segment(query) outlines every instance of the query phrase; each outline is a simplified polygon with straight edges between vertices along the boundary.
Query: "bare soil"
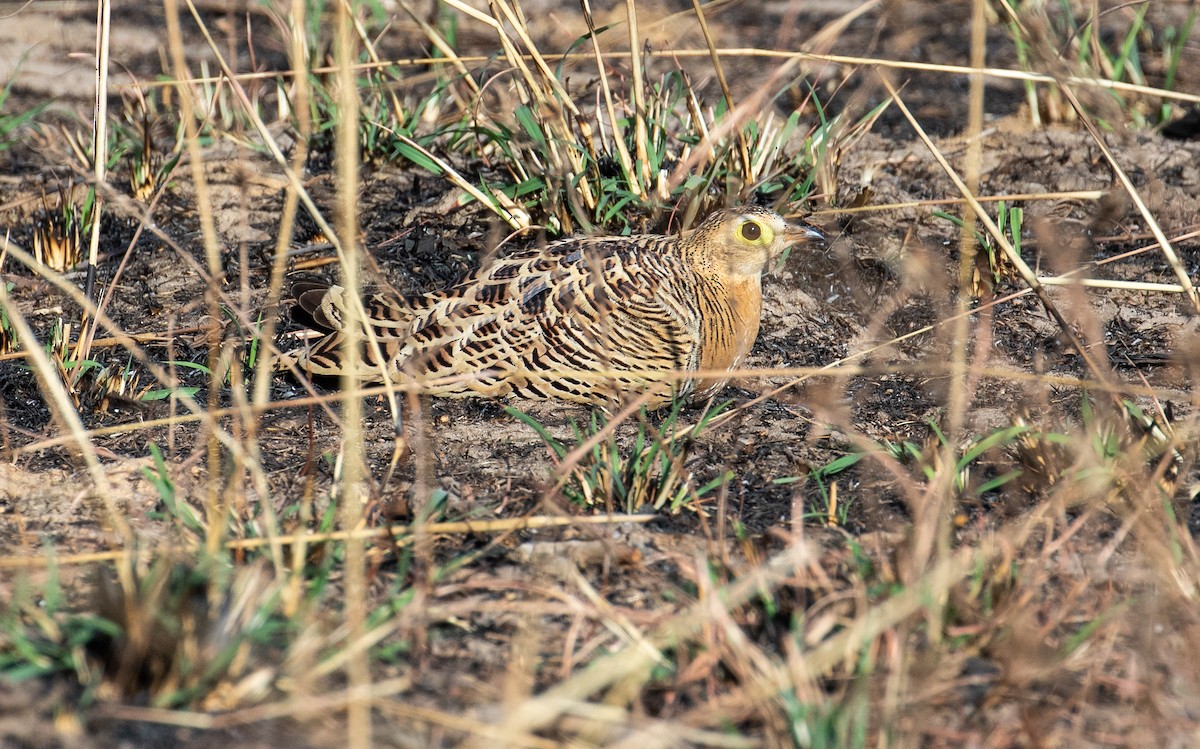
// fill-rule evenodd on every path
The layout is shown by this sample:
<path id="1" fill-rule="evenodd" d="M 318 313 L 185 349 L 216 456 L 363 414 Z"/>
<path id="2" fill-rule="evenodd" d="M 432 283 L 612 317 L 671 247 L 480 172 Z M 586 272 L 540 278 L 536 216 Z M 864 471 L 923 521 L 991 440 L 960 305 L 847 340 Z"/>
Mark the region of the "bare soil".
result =
<path id="1" fill-rule="evenodd" d="M 718 558 L 734 574 L 782 543 L 799 516 L 825 506 L 815 481 L 786 483 L 874 440 L 926 442 L 947 408 L 960 231 L 919 201 L 958 197 L 957 190 L 893 106 L 868 135 L 836 159 L 838 194 L 826 203 L 845 207 L 867 190 L 870 204 L 909 204 L 875 213 L 815 215 L 833 238 L 828 252 L 796 257 L 766 284 L 765 319 L 748 368 L 819 367 L 845 358 L 863 370 L 808 377 L 703 433 L 686 457 L 697 485 L 732 470 L 718 516 L 715 497 L 705 518 L 689 511 L 611 533 L 533 531 L 497 538 L 469 535 L 438 539 L 429 553 L 441 563 L 473 553 L 469 564 L 422 590 L 429 598 L 413 660 L 379 665 L 378 678 L 411 674 L 406 704 L 459 711 L 482 721 L 506 704 L 517 651 L 541 658 L 530 691 L 554 683 L 589 656 L 571 648 L 608 645 L 595 619 L 581 625 L 558 595 L 564 572 L 529 555 L 542 544 L 604 542 L 599 560 L 581 563 L 586 579 L 634 626 L 648 629 L 693 596 L 697 559 Z M 410 519 L 440 488 L 446 520 L 503 518 L 544 511 L 586 512 L 545 493 L 553 479 L 550 453 L 536 434 L 494 402 L 426 400 L 408 421 L 415 454 L 383 485 L 395 443 L 393 423 L 382 397 L 367 400 L 366 443 L 379 519 Z M 1152 245 L 1154 241 L 1090 134 L 1072 122 L 1031 129 L 1022 85 L 989 82 L 980 195 L 1104 190 L 1106 199 L 1017 200 L 1025 210 L 1025 258 L 1045 276 Z M 77 178 L 55 124 L 83 130 L 93 90 L 89 60 L 95 8 L 82 3 L 31 4 L 0 24 L 0 83 L 17 75 L 8 112 L 53 99 L 39 135 L 0 155 L 0 224 L 25 248 L 43 198 Z M 0 555 L 36 555 L 49 546 L 62 555 L 107 550 L 114 542 L 78 457 L 62 446 L 18 451 L 61 433 L 30 370 L 13 360 L 0 362 Z M 183 162 L 152 216 L 170 244 L 117 211 L 106 216 L 97 281 L 103 289 L 126 261 L 108 315 L 128 333 L 189 331 L 145 347 L 156 361 L 207 361 L 204 261 L 195 191 Z M 931 746 L 1022 745 L 1040 735 L 1128 746 L 1196 730 L 1200 704 L 1175 700 L 1158 733 L 1136 719 L 1137 703 L 1116 693 L 1098 698 L 1059 667 L 1023 697 L 987 680 L 976 703 L 960 691 L 917 700 L 896 729 Z M 375 285 L 416 293 L 450 283 L 491 252 L 505 232 L 477 206 L 447 211 L 448 185 L 402 163 L 367 167 L 359 207 Z M 970 318 L 973 364 L 996 373 L 973 380 L 965 432 L 981 436 L 1025 418 L 1048 429 L 1079 428 L 1081 391 L 1068 381 L 1090 375 L 1043 306 L 1027 293 L 987 308 Z M 1196 319 L 1182 294 L 1053 288 L 1048 291 L 1116 382 L 1151 385 L 1180 421 L 1195 413 Z M 130 719 L 109 702 L 88 708 L 77 731 L 54 722 L 60 705 L 77 697 L 65 683 L 0 684 L 1 723 L 0 744 L 19 746 L 336 746 L 343 734 L 332 716 L 201 732 Z M 262 311 L 286 181 L 264 155 L 231 139 L 208 148 L 204 159 L 232 304 Z M 843 531 L 808 520 L 831 591 L 853 576 L 844 530 L 883 567 L 895 562 L 915 515 L 912 492 L 881 462 L 866 460 L 837 476 L 839 501 L 848 509 Z M 204 436 L 193 424 L 133 429 L 94 437 L 106 469 L 122 490 L 125 516 L 146 539 L 170 539 L 158 495 L 143 475 L 152 442 L 162 447 L 180 496 L 200 505 L 207 483 Z M 1200 139 L 1118 128 L 1103 136 L 1169 238 L 1200 229 Z M 868 14 L 838 36 L 838 53 L 966 65 L 969 5 L 907 0 Z M 338 453 L 337 419 L 323 408 L 280 408 L 262 416 L 258 440 L 277 511 L 309 495 L 327 504 L 333 468 L 318 456 Z M 713 17 L 723 46 L 795 47 L 848 9 L 846 2 L 731 7 Z M 960 75 L 892 72 L 906 102 L 953 164 L 963 167 L 967 80 Z M 203 11 L 245 69 L 286 69 L 279 34 L 258 9 L 210 1 Z M 142 12 L 118 10 L 113 25 L 114 71 L 130 70 L 145 82 L 161 72 L 165 55 L 161 7 Z M 962 502 L 957 542 L 968 543 L 1043 502 L 1051 489 L 1017 482 Z M 17 308 L 44 338 L 56 318 L 79 320 L 78 305 L 10 259 L 1 267 Z M 668 684 L 641 696 L 646 714 L 666 719 L 687 714 L 732 674 L 720 671 L 712 683 Z M 89 429 L 167 417 L 167 402 L 85 403 L 79 413 Z M 1151 249 L 1089 271 L 1094 277 L 1164 283 L 1177 281 L 1159 250 Z M 874 73 L 861 69 L 831 96 L 830 112 L 859 116 L 885 96 Z M 546 48 L 563 49 L 582 33 L 575 5 L 525 8 L 543 17 Z M 415 734 L 399 730 L 413 719 L 384 714 L 381 746 L 441 745 L 462 736 L 424 723 Z M 932 682 L 951 683 L 976 667 L 1014 669 L 995 648 L 954 662 L 927 664 Z M 573 406 L 515 402 L 563 439 L 589 414 Z M 770 644 L 810 602 L 799 592 L 790 609 L 745 623 L 750 639 Z M 1147 671 L 1200 686 L 1191 674 L 1167 672 L 1179 643 L 1126 644 L 1147 660 Z M 739 381 L 720 395 L 739 406 L 791 379 L 768 377 Z M 739 95 L 753 90 L 766 74 L 762 63 L 733 58 L 727 64 Z M 1083 559 L 1110 541 L 1117 521 L 1098 519 L 1076 538 Z M 315 160 L 307 186 L 329 209 L 336 188 L 330 166 Z M 1179 90 L 1200 92 L 1200 54 L 1191 43 L 1176 82 Z M 1013 455 L 991 455 L 972 470 L 975 486 L 1014 467 Z M 398 575 L 424 575 L 391 562 L 375 570 L 373 593 L 382 597 Z M 1006 35 L 991 36 L 989 65 L 1017 67 Z M 1193 235 L 1174 246 L 1194 279 L 1200 262 L 1200 243 Z M 273 402 L 305 396 L 300 383 L 281 375 L 270 385 Z M 398 57 L 422 53 L 397 32 L 386 35 L 382 54 Z M 490 54 L 495 40 L 466 25 L 459 44 Z M 178 368 L 176 374 L 205 403 L 209 382 L 203 373 Z M 63 583 L 86 598 L 85 570 L 66 566 Z M 823 95 L 850 69 L 832 64 L 818 74 Z M 984 302 L 1022 289 L 1011 276 L 983 295 Z M 1087 701 L 1077 722 L 1054 723 L 1074 699 Z M 683 7 L 647 5 L 645 25 Z M 101 362 L 123 364 L 128 355 L 115 347 L 96 354 Z M 715 101 L 717 90 L 699 60 L 697 81 Z M 290 345 L 287 311 L 266 309 L 283 324 L 281 346 Z M 1194 612 L 1153 613 L 1196 627 Z M 1183 499 L 1194 476 L 1189 462 L 1178 492 Z M 1104 92 L 1089 92 L 1089 105 L 1106 108 Z M 929 325 L 933 330 L 894 344 L 894 338 Z M 196 36 L 192 64 L 209 56 Z M 1059 570 L 1062 590 L 1076 580 Z"/>

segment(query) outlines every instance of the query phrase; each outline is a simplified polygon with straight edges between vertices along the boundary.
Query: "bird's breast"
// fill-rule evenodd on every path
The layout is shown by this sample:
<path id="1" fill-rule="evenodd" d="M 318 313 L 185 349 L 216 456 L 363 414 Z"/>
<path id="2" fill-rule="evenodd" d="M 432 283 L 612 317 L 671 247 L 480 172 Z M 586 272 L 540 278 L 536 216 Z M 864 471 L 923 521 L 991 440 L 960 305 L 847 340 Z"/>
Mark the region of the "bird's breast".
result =
<path id="1" fill-rule="evenodd" d="M 728 370 L 738 366 L 751 349 L 758 335 L 762 306 L 761 284 L 758 277 L 744 281 L 720 284 L 717 288 L 701 292 L 702 324 L 701 349 L 698 368 L 705 370 Z M 706 385 L 702 381 L 700 389 Z"/>

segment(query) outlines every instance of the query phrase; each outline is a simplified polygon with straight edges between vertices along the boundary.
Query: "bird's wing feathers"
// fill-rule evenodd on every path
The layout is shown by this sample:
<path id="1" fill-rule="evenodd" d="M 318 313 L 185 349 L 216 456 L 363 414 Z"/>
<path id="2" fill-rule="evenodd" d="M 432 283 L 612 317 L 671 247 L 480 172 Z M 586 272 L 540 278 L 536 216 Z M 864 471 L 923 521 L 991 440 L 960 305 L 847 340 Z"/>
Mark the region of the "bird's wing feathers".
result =
<path id="1" fill-rule="evenodd" d="M 419 300 L 413 310 L 416 316 L 407 347 L 392 363 L 428 377 L 479 373 L 477 382 L 447 386 L 446 393 L 466 387 L 473 391 L 497 395 L 513 391 L 532 396 L 552 395 L 585 400 L 598 382 L 588 374 L 609 371 L 649 370 L 668 371 L 694 369 L 700 322 L 686 312 L 693 307 L 663 280 L 680 274 L 679 259 L 665 254 L 625 251 L 627 242 L 573 241 L 514 255 L 487 266 L 447 295 L 432 295 Z M 623 382 L 643 379 L 615 376 Z"/>
<path id="2" fill-rule="evenodd" d="M 700 332 L 694 290 L 676 280 L 687 275 L 680 258 L 649 241 L 638 243 L 625 239 L 567 240 L 541 249 L 517 253 L 486 265 L 453 288 L 400 302 L 377 294 L 363 300 L 370 327 L 378 341 L 385 365 L 382 369 L 365 339 L 359 378 L 370 383 L 406 375 L 426 379 L 470 374 L 474 378 L 432 387 L 433 392 L 445 395 L 470 392 L 495 396 L 515 391 L 533 397 L 553 395 L 576 400 L 595 400 L 591 391 L 599 384 L 593 373 L 609 372 L 622 386 L 645 382 L 646 376 L 619 374 L 631 371 L 688 371 L 696 368 Z M 331 332 L 299 359 L 314 374 L 344 374 L 340 353 L 344 326 L 355 317 L 343 289 L 333 286 L 323 293 L 307 288 L 298 297 L 305 312 Z"/>

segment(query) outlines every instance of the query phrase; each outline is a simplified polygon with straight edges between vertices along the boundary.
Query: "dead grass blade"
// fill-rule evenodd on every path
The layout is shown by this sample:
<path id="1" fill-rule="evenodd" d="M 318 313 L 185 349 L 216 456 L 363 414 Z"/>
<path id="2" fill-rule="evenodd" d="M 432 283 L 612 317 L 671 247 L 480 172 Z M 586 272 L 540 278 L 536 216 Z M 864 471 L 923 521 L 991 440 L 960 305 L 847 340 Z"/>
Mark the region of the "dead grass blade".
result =
<path id="1" fill-rule="evenodd" d="M 1101 135 L 1090 115 L 1079 101 L 1070 85 L 1063 85 L 1061 89 L 1085 126 L 1116 176 L 1152 232 L 1166 260 L 1179 280 L 1179 285 L 1186 294 L 1194 309 L 1200 314 L 1200 297 L 1178 255 L 1143 199 Z"/>
<path id="2" fill-rule="evenodd" d="M 218 289 L 224 278 L 224 273 L 213 205 L 201 148 L 198 112 L 192 89 L 181 84 L 176 91 L 180 102 L 185 142 L 195 190 L 209 280 L 206 296 L 209 318 L 213 327 L 208 338 L 208 368 L 215 378 L 221 367 L 220 337 L 217 327 L 221 318 Z M 208 449 L 209 487 L 205 505 L 209 528 L 209 553 L 215 552 L 224 531 L 227 515 L 220 477 L 224 472 L 221 468 L 223 462 L 217 433 L 210 431 L 208 435 Z M 181 80 L 188 74 L 178 0 L 164 0 L 170 58 L 176 78 Z M 218 387 L 210 387 L 207 407 L 211 410 L 219 406 Z M 283 570 L 282 558 L 276 553 L 275 564 L 277 570 Z M 276 522 L 269 510 L 267 521 L 273 532 Z M 259 477 L 259 490 L 266 489 L 265 477 Z"/>
<path id="3" fill-rule="evenodd" d="M 96 78 L 96 99 L 93 128 L 93 149 L 95 190 L 89 251 L 86 293 L 89 299 L 95 299 L 95 283 L 99 252 L 101 220 L 104 206 L 99 187 L 106 182 L 108 106 L 107 108 L 109 49 L 111 25 L 111 0 L 100 0 L 98 7 L 96 47 L 97 51 Z M 94 324 L 84 325 L 76 351 L 76 371 L 85 359 L 89 358 L 91 338 L 94 332 Z"/>
<path id="4" fill-rule="evenodd" d="M 625 0 L 628 29 L 629 50 L 632 84 L 631 92 L 634 123 L 634 141 L 636 152 L 635 166 L 640 166 L 639 178 L 643 186 L 651 185 L 650 163 L 647 140 L 647 136 L 645 84 L 643 73 L 644 69 L 641 54 L 641 36 L 639 32 L 635 0 Z"/>
<path id="5" fill-rule="evenodd" d="M 1092 376 L 1099 382 L 1106 383 L 1110 380 L 1105 370 L 1100 367 L 1080 340 L 1074 330 L 1046 292 L 1036 275 L 1015 250 L 996 224 L 975 198 L 900 98 L 899 93 L 883 75 L 879 77 L 911 125 L 947 175 L 955 184 L 974 213 L 978 221 L 983 224 L 989 233 L 1050 315 L 1054 318 L 1061 331 L 1084 362 Z"/>
<path id="6" fill-rule="evenodd" d="M 715 43 L 712 33 L 708 25 L 703 9 L 699 0 L 692 0 L 692 5 L 710 53 L 711 60 L 724 98 L 729 111 L 733 112 L 736 108 Z M 753 183 L 755 174 L 751 161 L 744 128 L 739 127 L 736 131 L 738 149 L 742 174 L 742 179 L 745 184 Z"/>
<path id="7" fill-rule="evenodd" d="M 599 81 L 605 104 L 610 130 L 613 135 L 612 141 L 618 155 L 618 159 L 631 193 L 638 196 L 642 195 L 641 180 L 635 178 L 635 172 L 632 159 L 624 140 L 620 135 L 621 129 L 613 102 L 612 92 L 602 54 L 589 0 L 580 0 L 585 21 L 589 30 L 589 34 Z M 600 131 L 603 140 L 604 130 L 601 126 Z"/>
<path id="8" fill-rule="evenodd" d="M 415 525 L 398 525 L 338 531 L 289 534 L 284 534 L 271 538 L 260 537 L 224 540 L 223 547 L 228 550 L 252 550 L 275 544 L 301 547 L 352 540 L 386 539 L 396 549 L 412 544 L 418 531 L 425 536 L 491 534 L 505 534 L 524 530 L 596 525 L 647 524 L 658 519 L 653 514 L 612 514 L 584 516 L 530 516 L 491 520 L 477 520 L 425 523 L 419 527 Z M 0 557 L 0 569 L 44 568 L 52 564 L 60 566 L 85 565 L 122 559 L 132 553 L 125 549 L 115 551 L 57 555 L 52 558 L 44 557 L 14 556 Z M 168 547 L 161 549 L 143 549 L 141 553 L 148 555 L 152 552 L 156 554 L 194 553 L 197 549 Z"/>
<path id="9" fill-rule="evenodd" d="M 967 76 L 978 73 L 986 77 L 1056 85 L 1064 82 L 1070 85 L 1101 88 L 1188 103 L 1200 103 L 1200 94 L 1196 94 L 1101 78 L 1078 76 L 1057 77 L 1020 70 L 991 67 L 977 70 L 969 66 L 916 62 L 901 60 L 816 53 L 784 51 L 752 47 L 716 48 L 722 58 L 743 57 L 841 64 L 860 67 L 935 72 Z M 460 63 L 464 65 L 486 63 L 492 58 L 481 55 L 456 55 L 453 62 L 443 57 L 398 58 L 377 63 L 361 63 L 353 66 L 357 72 L 391 66 L 420 67 Z M 709 49 L 664 48 L 658 51 L 660 55 L 685 59 L 711 56 Z M 290 71 L 266 71 L 234 75 L 233 80 L 244 81 L 267 79 L 291 75 Z M 226 77 L 198 76 L 178 81 L 190 85 L 218 83 Z M 588 53 L 569 53 L 558 58 L 567 62 L 592 59 L 595 55 Z M 171 80 L 138 84 L 144 88 L 177 84 Z M 602 58 L 628 58 L 628 52 L 603 52 Z M 335 72 L 334 67 L 322 66 L 311 69 L 313 74 L 327 74 Z M 521 60 L 533 61 L 534 55 L 517 55 Z M 464 10 L 469 16 L 478 17 Z"/>
<path id="10" fill-rule="evenodd" d="M 357 58 L 353 34 L 355 11 L 346 0 L 341 0 L 335 13 L 334 54 L 337 71 L 337 106 L 340 118 L 336 128 L 335 165 L 338 179 L 339 227 L 343 245 L 342 279 L 349 296 L 361 300 L 358 208 L 360 155 L 358 140 L 360 101 L 352 63 Z M 344 431 L 339 460 L 342 469 L 340 490 L 337 494 L 343 528 L 358 528 L 364 521 L 363 481 L 368 476 L 363 441 L 363 409 L 356 379 L 346 375 L 341 383 L 344 392 L 341 404 Z M 362 539 L 350 538 L 345 543 L 344 575 L 345 579 L 344 606 L 347 639 L 352 643 L 365 642 L 367 634 L 367 605 L 366 550 Z M 335 658 L 343 658 L 345 671 L 352 692 L 365 695 L 372 690 L 372 676 L 368 650 L 363 646 L 343 648 Z M 372 743 L 371 701 L 359 698 L 348 701 L 347 744 L 352 749 L 368 749 Z M 355 324 L 345 328 L 341 352 L 348 372 L 358 372 L 364 330 Z"/>
<path id="11" fill-rule="evenodd" d="M 456 171 L 449 163 L 407 136 L 385 127 L 386 130 L 399 140 L 434 163 L 450 181 L 482 205 L 488 207 L 518 233 L 531 228 L 532 222 L 529 213 L 517 203 L 497 190 L 493 190 L 487 195 Z"/>
<path id="12" fill-rule="evenodd" d="M 453 47 L 438 30 L 432 27 L 416 10 L 408 0 L 401 0 L 400 5 L 413 21 L 417 24 L 426 37 L 455 69 L 463 82 L 469 89 L 473 97 L 479 97 L 481 93 L 480 88 L 466 65 Z M 460 102 L 464 109 L 470 108 L 467 102 Z"/>
<path id="13" fill-rule="evenodd" d="M 107 706 L 97 711 L 98 714 L 118 719 L 171 725 L 202 730 L 216 730 L 247 725 L 294 716 L 326 715 L 357 703 L 367 704 L 408 690 L 412 682 L 410 677 L 403 676 L 371 684 L 364 687 L 353 687 L 323 695 L 293 699 L 217 714 L 116 704 Z"/>
<path id="14" fill-rule="evenodd" d="M 936 198 L 895 203 L 883 203 L 831 209 L 816 209 L 809 215 L 816 217 L 831 215 L 849 215 L 861 213 L 887 212 L 906 208 L 927 207 L 947 205 L 961 205 L 967 202 L 965 198 Z M 991 195 L 976 195 L 975 199 L 980 203 L 1050 200 L 1098 200 L 1106 194 L 1102 190 L 1085 190 L 1083 191 L 1069 191 Z"/>

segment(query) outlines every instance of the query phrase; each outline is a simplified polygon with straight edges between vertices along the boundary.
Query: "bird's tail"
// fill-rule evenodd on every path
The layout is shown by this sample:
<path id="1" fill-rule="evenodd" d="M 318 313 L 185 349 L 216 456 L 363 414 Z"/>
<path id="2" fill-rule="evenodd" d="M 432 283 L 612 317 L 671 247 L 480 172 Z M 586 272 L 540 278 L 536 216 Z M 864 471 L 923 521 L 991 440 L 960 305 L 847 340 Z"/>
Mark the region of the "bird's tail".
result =
<path id="1" fill-rule="evenodd" d="M 412 323 L 413 311 L 406 303 L 380 295 L 372 295 L 361 299 L 362 314 L 358 310 L 359 306 L 343 287 L 313 280 L 301 280 L 291 283 L 290 294 L 294 302 L 291 312 L 293 320 L 319 333 L 317 338 L 280 356 L 277 367 L 282 370 L 295 367 L 311 376 L 340 376 L 346 373 L 343 351 L 343 333 L 354 320 L 361 320 L 361 330 L 364 334 L 357 377 L 365 382 L 378 381 L 385 376 L 381 371 L 392 365 L 403 349 Z M 374 336 L 375 345 L 369 345 L 367 338 Z"/>

